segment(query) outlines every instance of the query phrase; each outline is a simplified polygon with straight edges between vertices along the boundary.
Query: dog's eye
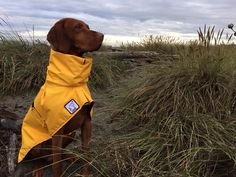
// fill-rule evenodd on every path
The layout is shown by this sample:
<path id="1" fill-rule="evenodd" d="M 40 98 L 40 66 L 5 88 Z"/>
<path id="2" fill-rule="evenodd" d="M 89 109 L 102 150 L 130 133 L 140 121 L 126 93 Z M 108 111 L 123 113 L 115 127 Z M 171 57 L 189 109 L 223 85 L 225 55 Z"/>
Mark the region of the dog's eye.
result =
<path id="1" fill-rule="evenodd" d="M 76 26 L 74 29 L 74 31 L 78 33 L 79 32 L 83 29 L 79 26 Z"/>

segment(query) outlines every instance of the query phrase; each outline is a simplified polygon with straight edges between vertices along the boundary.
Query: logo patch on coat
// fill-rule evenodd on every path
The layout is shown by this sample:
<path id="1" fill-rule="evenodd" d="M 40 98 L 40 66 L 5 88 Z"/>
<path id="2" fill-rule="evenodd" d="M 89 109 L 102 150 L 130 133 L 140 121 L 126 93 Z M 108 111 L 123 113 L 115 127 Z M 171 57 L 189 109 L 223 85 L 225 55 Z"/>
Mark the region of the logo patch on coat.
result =
<path id="1" fill-rule="evenodd" d="M 74 99 L 71 99 L 65 106 L 65 107 L 69 113 L 73 114 L 78 108 L 79 110 L 79 106 Z"/>

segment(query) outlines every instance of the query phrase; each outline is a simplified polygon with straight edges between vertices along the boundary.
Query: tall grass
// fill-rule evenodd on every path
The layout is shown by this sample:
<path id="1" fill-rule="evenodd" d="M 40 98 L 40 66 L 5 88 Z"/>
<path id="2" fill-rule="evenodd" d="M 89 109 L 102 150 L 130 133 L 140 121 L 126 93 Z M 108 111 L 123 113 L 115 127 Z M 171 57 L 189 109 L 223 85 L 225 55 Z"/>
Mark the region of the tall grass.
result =
<path id="1" fill-rule="evenodd" d="M 135 124 L 140 127 L 127 137 L 122 140 L 124 149 L 128 149 L 123 158 L 120 159 L 120 163 L 126 164 L 126 168 L 122 171 L 129 176 L 208 176 L 230 176 L 235 173 L 236 151 L 236 120 L 235 104 L 236 88 L 236 83 L 235 74 L 236 64 L 235 60 L 236 54 L 235 45 L 225 45 L 221 39 L 222 35 L 221 31 L 216 36 L 213 29 L 205 27 L 205 32 L 199 32 L 199 41 L 192 42 L 187 45 L 178 47 L 175 53 L 179 55 L 179 60 L 171 61 L 163 61 L 151 67 L 148 67 L 146 73 L 137 83 L 130 87 L 129 91 L 121 100 L 121 109 L 120 113 L 125 119 L 125 123 L 129 119 L 131 124 Z M 133 163 L 129 164 L 124 159 L 127 159 Z M 211 43 L 212 39 L 216 42 Z M 130 173 L 126 172 L 130 169 Z"/>
<path id="2" fill-rule="evenodd" d="M 38 89 L 44 82 L 46 70 L 46 66 L 48 62 L 49 50 L 49 46 L 45 43 L 38 41 L 32 41 L 34 39 L 30 35 L 31 40 L 30 39 L 26 39 L 22 36 L 16 31 L 14 29 L 11 24 L 3 19 L 1 19 L 2 23 L 1 24 L 2 30 L 0 34 L 0 81 L 1 79 L 0 86 L 0 92 L 3 94 L 11 93 L 12 94 Z"/>
<path id="3" fill-rule="evenodd" d="M 231 40 L 233 36 L 233 34 L 229 35 L 227 34 L 225 39 L 223 39 L 224 29 L 221 29 L 216 32 L 215 30 L 215 26 L 211 27 L 212 26 L 207 27 L 206 24 L 203 29 L 199 28 L 198 32 L 197 30 L 199 42 L 199 43 L 203 45 L 208 47 L 213 44 L 216 45 L 227 43 L 229 43 Z"/>
<path id="4" fill-rule="evenodd" d="M 127 65 L 123 62 L 118 59 L 112 57 L 108 57 L 104 54 L 103 56 L 102 54 L 98 56 L 95 55 L 95 59 L 93 60 L 94 62 L 89 84 L 93 90 L 96 90 L 108 88 L 109 86 L 116 85 L 118 80 L 122 77 L 123 73 L 123 71 L 127 69 Z"/>
<path id="5" fill-rule="evenodd" d="M 96 161 L 95 165 L 97 170 L 108 176 L 152 177 L 157 176 L 164 177 L 168 176 L 172 177 L 202 176 L 206 177 L 231 176 L 235 175 L 236 149 L 236 105 L 235 101 L 236 95 L 236 64 L 235 60 L 236 54 L 235 46 L 229 44 L 231 38 L 225 42 L 222 38 L 224 31 L 215 32 L 215 28 L 206 27 L 198 30 L 199 40 L 183 44 L 177 42 L 171 38 L 149 36 L 143 42 L 123 46 L 130 50 L 152 50 L 160 53 L 177 54 L 179 58 L 173 61 L 163 59 L 163 60 L 144 67 L 142 71 L 138 70 L 137 77 L 130 81 L 128 86 L 122 90 L 118 90 L 117 93 L 124 92 L 124 96 L 120 95 L 120 114 L 124 119 L 125 124 L 138 126 L 124 137 L 121 137 L 117 143 L 113 143 L 98 155 L 91 161 Z M 17 33 L 10 37 L 0 34 L 0 93 L 14 94 L 38 89 L 43 83 L 49 55 L 49 45 L 39 42 L 28 42 Z M 93 89 L 103 89 L 115 84 L 122 74 L 124 67 L 118 60 L 101 56 L 94 59 L 94 66 L 90 84 Z"/>
<path id="6" fill-rule="evenodd" d="M 0 77 L 1 82 L 0 85 L 0 93 L 11 93 L 16 94 L 14 93 L 38 89 L 43 83 L 45 78 L 46 68 L 48 61 L 47 59 L 49 55 L 49 48 L 46 44 L 40 43 L 40 42 L 34 45 L 27 43 L 21 43 L 18 41 L 7 41 L 9 40 L 3 41 L 2 39 L 0 46 Z"/>
<path id="7" fill-rule="evenodd" d="M 3 23 L 0 25 L 5 25 L 8 30 L 0 32 L 0 94 L 19 94 L 33 91 L 37 91 L 43 84 L 45 80 L 46 75 L 46 71 L 49 59 L 50 47 L 46 42 L 42 42 L 38 40 L 33 41 L 34 37 L 30 36 L 28 37 L 31 39 L 27 39 L 22 36 L 7 22 L 2 19 Z M 93 70 L 91 75 L 90 84 L 93 90 L 99 89 L 103 89 L 110 85 L 115 84 L 116 80 L 120 77 L 120 71 L 119 67 L 123 66 L 113 58 L 108 58 L 105 56 L 98 58 L 95 57 L 94 61 Z"/>
<path id="8" fill-rule="evenodd" d="M 142 51 L 155 51 L 162 54 L 175 54 L 176 52 L 176 46 L 182 45 L 181 42 L 172 37 L 168 36 L 159 36 L 149 35 L 151 36 L 147 36 L 140 42 L 135 42 L 121 45 L 123 46 L 121 47 L 127 50 Z"/>

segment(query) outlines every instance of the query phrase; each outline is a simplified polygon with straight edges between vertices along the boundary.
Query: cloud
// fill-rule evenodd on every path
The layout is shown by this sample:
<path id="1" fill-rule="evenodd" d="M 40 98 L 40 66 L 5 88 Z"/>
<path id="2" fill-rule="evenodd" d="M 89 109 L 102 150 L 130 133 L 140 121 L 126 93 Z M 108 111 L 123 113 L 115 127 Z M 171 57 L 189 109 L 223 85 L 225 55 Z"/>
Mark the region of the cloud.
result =
<path id="1" fill-rule="evenodd" d="M 29 31 L 34 24 L 35 34 L 43 39 L 52 25 L 61 18 L 66 17 L 72 17 L 81 19 L 85 21 L 94 29 L 103 32 L 108 38 L 113 36 L 115 38 L 125 36 L 130 39 L 142 37 L 149 34 L 159 35 L 163 34 L 172 35 L 179 37 L 187 37 L 196 36 L 196 30 L 205 24 L 210 25 L 215 25 L 217 29 L 227 27 L 227 23 L 232 23 L 236 22 L 235 12 L 236 8 L 233 0 L 213 0 L 192 0 L 188 1 L 184 0 L 141 0 L 137 1 L 129 0 L 124 1 L 106 0 L 95 1 L 89 0 L 78 1 L 74 0 L 61 1 L 55 0 L 18 0 L 6 1 L 0 0 L 0 17 L 4 19 L 8 18 L 13 27 L 17 28 L 22 34 L 26 32 L 26 27 Z"/>

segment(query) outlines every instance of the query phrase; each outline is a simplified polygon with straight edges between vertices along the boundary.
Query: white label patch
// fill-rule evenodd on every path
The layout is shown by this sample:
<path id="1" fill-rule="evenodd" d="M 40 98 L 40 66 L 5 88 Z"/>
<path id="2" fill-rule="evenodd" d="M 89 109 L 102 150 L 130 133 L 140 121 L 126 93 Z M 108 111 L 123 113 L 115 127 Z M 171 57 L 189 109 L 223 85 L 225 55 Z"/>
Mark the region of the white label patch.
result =
<path id="1" fill-rule="evenodd" d="M 72 99 L 72 100 L 69 101 L 65 106 L 65 107 L 72 115 L 79 107 L 79 105 L 75 102 L 76 101 Z"/>

